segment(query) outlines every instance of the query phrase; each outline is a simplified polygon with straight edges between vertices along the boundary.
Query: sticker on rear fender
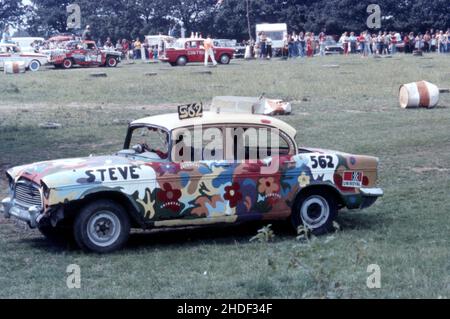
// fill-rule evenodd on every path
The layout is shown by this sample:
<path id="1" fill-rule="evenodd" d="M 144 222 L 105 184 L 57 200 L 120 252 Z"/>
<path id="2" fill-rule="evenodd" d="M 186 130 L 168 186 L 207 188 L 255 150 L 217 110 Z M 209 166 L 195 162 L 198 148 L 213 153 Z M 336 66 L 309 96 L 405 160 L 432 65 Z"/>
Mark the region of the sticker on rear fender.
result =
<path id="1" fill-rule="evenodd" d="M 362 172 L 352 171 L 347 171 L 343 173 L 343 177 L 342 186 L 346 187 L 357 188 L 362 188 L 363 174 Z"/>

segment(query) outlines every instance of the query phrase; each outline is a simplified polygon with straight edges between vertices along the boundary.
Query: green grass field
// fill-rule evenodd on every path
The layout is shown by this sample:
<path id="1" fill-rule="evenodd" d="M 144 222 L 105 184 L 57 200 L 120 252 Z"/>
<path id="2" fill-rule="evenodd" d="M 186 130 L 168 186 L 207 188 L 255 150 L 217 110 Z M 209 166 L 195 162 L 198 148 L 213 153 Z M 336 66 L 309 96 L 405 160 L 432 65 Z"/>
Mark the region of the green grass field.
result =
<path id="1" fill-rule="evenodd" d="M 207 102 L 215 95 L 265 96 L 286 99 L 293 103 L 294 114 L 281 118 L 298 129 L 298 144 L 376 156 L 380 158 L 380 184 L 386 195 L 371 208 L 361 212 L 344 212 L 337 218 L 342 231 L 319 238 L 308 244 L 296 240 L 287 224 L 278 223 L 273 226 L 276 236 L 273 243 L 248 242 L 262 224 L 250 224 L 237 226 L 148 232 L 136 232 L 122 251 L 108 255 L 85 254 L 73 248 L 52 246 L 38 232 L 25 230 L 0 216 L 0 297 L 77 298 L 121 297 L 128 298 L 259 298 L 263 297 L 286 298 L 450 298 L 450 95 L 443 95 L 437 109 L 403 110 L 398 105 L 397 94 L 400 85 L 424 79 L 443 87 L 450 87 L 450 56 L 408 57 L 402 55 L 391 59 L 362 59 L 358 57 L 330 57 L 291 61 L 234 61 L 229 65 L 211 69 L 212 74 L 202 74 L 204 67 L 199 65 L 179 68 L 156 64 L 121 65 L 115 69 L 46 70 L 22 75 L 0 75 L 0 174 L 10 166 L 49 159 L 111 153 L 121 148 L 125 134 L 127 121 L 159 113 L 175 111 L 176 104 L 201 100 Z M 81 268 L 81 289 L 67 289 L 66 266 L 77 263 Z M 370 263 L 381 266 L 381 289 L 370 289 L 366 287 L 367 267 Z M 64 125 L 60 130 L 39 129 L 39 123 L 55 121 Z M 107 78 L 92 78 L 89 73 L 106 72 Z M 0 195 L 6 195 L 5 182 L 2 178 Z M 338 68 L 325 67 L 336 63 Z"/>

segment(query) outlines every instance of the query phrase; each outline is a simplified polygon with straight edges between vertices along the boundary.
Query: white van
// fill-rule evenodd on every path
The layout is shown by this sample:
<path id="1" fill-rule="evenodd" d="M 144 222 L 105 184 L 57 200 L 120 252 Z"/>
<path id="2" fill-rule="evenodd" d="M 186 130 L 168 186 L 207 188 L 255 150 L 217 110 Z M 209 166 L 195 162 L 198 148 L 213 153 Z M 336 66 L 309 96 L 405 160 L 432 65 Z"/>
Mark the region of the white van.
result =
<path id="1" fill-rule="evenodd" d="M 273 24 L 266 23 L 262 24 L 257 24 L 256 27 L 256 37 L 257 39 L 260 32 L 264 32 L 272 41 L 272 48 L 275 49 L 280 49 L 284 47 L 284 38 L 287 33 L 287 24 L 285 23 L 275 23 Z"/>
<path id="2" fill-rule="evenodd" d="M 22 52 L 35 52 L 35 48 L 32 45 L 33 42 L 38 43 L 41 45 L 45 40 L 44 38 L 38 37 L 14 37 L 10 39 L 16 44 L 17 44 L 21 51 Z"/>

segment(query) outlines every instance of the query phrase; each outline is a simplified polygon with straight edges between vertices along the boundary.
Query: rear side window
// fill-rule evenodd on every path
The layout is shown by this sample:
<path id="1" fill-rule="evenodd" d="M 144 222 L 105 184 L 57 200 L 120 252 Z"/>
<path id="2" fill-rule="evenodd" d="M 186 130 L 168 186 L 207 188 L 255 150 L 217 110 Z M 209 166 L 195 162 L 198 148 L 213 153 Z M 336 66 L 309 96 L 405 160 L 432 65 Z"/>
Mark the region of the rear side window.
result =
<path id="1" fill-rule="evenodd" d="M 290 147 L 286 140 L 282 135 L 279 130 L 267 127 L 238 127 L 236 128 L 226 127 L 226 136 L 227 150 L 226 159 L 234 161 L 261 160 L 271 156 L 288 155 L 290 152 Z"/>

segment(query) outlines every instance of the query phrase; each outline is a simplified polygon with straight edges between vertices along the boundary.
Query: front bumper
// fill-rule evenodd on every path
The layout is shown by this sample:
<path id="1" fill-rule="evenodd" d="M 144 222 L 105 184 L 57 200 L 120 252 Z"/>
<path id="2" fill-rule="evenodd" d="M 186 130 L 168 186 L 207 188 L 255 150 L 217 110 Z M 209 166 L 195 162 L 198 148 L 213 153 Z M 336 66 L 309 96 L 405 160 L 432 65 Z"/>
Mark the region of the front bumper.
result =
<path id="1" fill-rule="evenodd" d="M 368 208 L 369 207 L 373 205 L 378 198 L 383 196 L 384 194 L 383 190 L 380 188 L 362 188 L 360 189 L 362 200 L 360 207 L 360 209 Z"/>
<path id="2" fill-rule="evenodd" d="M 32 206 L 28 208 L 18 205 L 14 200 L 9 197 L 3 199 L 1 203 L 3 207 L 3 213 L 6 219 L 12 217 L 17 219 L 28 223 L 31 228 L 36 228 L 40 220 L 43 216 L 42 211 L 38 206 Z"/>

